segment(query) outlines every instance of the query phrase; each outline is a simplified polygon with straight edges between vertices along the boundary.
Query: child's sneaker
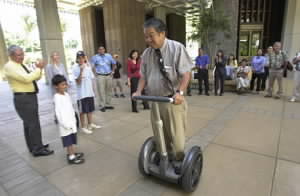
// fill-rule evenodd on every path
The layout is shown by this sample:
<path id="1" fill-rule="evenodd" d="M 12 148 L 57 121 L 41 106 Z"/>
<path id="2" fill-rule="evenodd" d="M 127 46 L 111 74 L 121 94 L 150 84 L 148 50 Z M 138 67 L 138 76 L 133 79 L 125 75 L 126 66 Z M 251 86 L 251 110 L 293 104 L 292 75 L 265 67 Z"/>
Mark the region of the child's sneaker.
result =
<path id="1" fill-rule="evenodd" d="M 292 99 L 289 100 L 289 102 L 295 102 L 296 100 L 296 98 L 294 96 L 290 98 Z"/>
<path id="2" fill-rule="evenodd" d="M 117 94 L 113 95 L 117 98 L 119 98 L 119 95 Z"/>
<path id="3" fill-rule="evenodd" d="M 102 126 L 91 123 L 91 124 L 88 125 L 88 129 L 90 130 L 94 129 L 98 129 L 102 128 Z"/>
<path id="4" fill-rule="evenodd" d="M 78 152 L 80 153 L 75 153 L 73 154 L 77 157 L 75 158 L 80 158 L 84 157 L 84 153 Z M 67 159 L 68 159 L 70 155 L 68 153 L 67 155 Z"/>
<path id="5" fill-rule="evenodd" d="M 90 130 L 86 128 L 81 128 L 81 131 L 85 133 L 86 134 L 91 134 L 94 133 Z"/>
<path id="6" fill-rule="evenodd" d="M 76 153 L 75 154 L 76 158 L 80 158 L 84 157 L 84 153 L 80 152 Z"/>
<path id="7" fill-rule="evenodd" d="M 125 98 L 125 95 L 123 94 L 121 94 L 120 97 Z"/>
<path id="8" fill-rule="evenodd" d="M 71 164 L 80 164 L 84 163 L 85 160 L 83 158 L 79 158 L 75 156 L 75 158 L 71 159 L 68 158 L 68 163 Z"/>

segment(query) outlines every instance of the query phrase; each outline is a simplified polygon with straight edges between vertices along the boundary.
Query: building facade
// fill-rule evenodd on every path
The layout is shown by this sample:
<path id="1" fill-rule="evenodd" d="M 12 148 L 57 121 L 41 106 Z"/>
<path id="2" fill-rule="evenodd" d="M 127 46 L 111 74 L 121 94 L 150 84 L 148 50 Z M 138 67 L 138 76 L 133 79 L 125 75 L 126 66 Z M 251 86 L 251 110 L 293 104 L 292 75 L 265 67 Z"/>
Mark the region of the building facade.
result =
<path id="1" fill-rule="evenodd" d="M 126 62 L 129 53 L 132 49 L 136 49 L 142 52 L 146 47 L 143 31 L 143 24 L 146 19 L 154 16 L 161 19 L 166 22 L 168 29 L 167 33 L 169 38 L 180 42 L 186 45 L 186 20 L 195 17 L 200 17 L 201 6 L 198 0 L 189 0 L 185 1 L 179 0 L 81 0 L 79 12 L 80 17 L 82 41 L 83 49 L 90 57 L 97 52 L 97 48 L 101 45 L 105 46 L 108 52 L 114 54 L 118 54 L 122 63 Z M 283 42 L 283 48 L 291 58 L 300 50 L 300 24 L 298 21 L 300 18 L 300 0 L 215 0 L 214 5 L 217 11 L 220 10 L 227 14 L 230 21 L 231 32 L 232 36 L 229 39 L 217 34 L 215 43 L 218 49 L 223 49 L 226 54 L 233 53 L 239 58 L 250 57 L 256 54 L 258 48 L 265 48 L 277 41 Z M 44 59 L 49 59 L 50 51 L 59 51 L 64 59 L 64 52 L 59 20 L 57 3 L 62 3 L 62 0 L 31 0 L 36 9 L 41 42 L 42 51 Z M 0 56 L 6 57 L 6 48 L 2 31 L 0 33 Z M 75 3 L 71 0 L 64 0 L 64 2 Z M 3 66 L 2 62 L 0 66 L 0 71 Z"/>

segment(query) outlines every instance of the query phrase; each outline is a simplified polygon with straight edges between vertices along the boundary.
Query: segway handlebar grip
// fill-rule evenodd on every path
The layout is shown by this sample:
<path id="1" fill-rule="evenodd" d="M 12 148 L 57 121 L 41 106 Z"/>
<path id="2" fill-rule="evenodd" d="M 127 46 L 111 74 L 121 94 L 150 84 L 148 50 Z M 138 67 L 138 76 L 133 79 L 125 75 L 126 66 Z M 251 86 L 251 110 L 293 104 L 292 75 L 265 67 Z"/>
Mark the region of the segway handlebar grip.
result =
<path id="1" fill-rule="evenodd" d="M 155 96 L 133 96 L 135 97 L 131 97 L 135 100 L 151 101 L 155 102 L 159 102 L 172 103 L 174 102 L 174 99 L 169 97 Z"/>

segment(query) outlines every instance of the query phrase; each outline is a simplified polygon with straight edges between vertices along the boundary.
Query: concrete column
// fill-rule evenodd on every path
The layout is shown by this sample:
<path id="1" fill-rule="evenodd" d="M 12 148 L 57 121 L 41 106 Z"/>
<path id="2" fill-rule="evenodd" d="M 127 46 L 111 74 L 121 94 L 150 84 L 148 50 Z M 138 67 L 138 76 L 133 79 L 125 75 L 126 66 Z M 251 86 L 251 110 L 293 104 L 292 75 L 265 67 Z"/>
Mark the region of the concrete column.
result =
<path id="1" fill-rule="evenodd" d="M 283 40 L 283 47 L 284 51 L 286 51 L 291 59 L 295 56 L 296 52 L 300 51 L 300 25 L 299 21 L 300 17 L 300 0 L 287 0 L 286 2 L 285 15 L 283 29 L 282 42 Z"/>
<path id="2" fill-rule="evenodd" d="M 6 62 L 8 61 L 7 50 L 5 42 L 4 35 L 2 29 L 1 22 L 0 24 L 0 81 L 4 79 L 3 71 L 3 67 Z"/>
<path id="3" fill-rule="evenodd" d="M 229 20 L 231 31 L 230 38 L 226 38 L 223 33 L 217 33 L 216 37 L 215 38 L 215 46 L 216 46 L 215 50 L 212 55 L 216 55 L 214 54 L 218 48 L 224 50 L 225 54 L 227 55 L 230 53 L 236 54 L 237 49 L 238 37 L 237 38 L 238 32 L 238 22 L 239 4 L 239 0 L 217 0 L 219 1 L 214 1 L 214 4 L 215 12 L 221 11 L 226 15 L 227 15 Z"/>
<path id="4" fill-rule="evenodd" d="M 182 44 L 186 45 L 186 20 L 184 16 L 182 16 L 174 14 L 168 14 L 167 17 L 167 21 L 168 33 L 167 37 L 173 40 L 175 40 L 182 43 Z"/>
<path id="5" fill-rule="evenodd" d="M 164 7 L 155 7 L 154 10 L 154 17 L 161 19 L 165 24 L 167 20 L 166 18 L 168 17 L 166 16 L 167 14 L 167 9 Z"/>
<path id="6" fill-rule="evenodd" d="M 139 2 L 135 0 L 105 0 L 103 4 L 104 23 L 105 29 L 106 48 L 109 53 L 116 53 L 120 55 L 120 59 L 124 66 L 124 71 L 128 70 L 125 63 L 131 50 L 136 49 L 142 52 L 145 49 L 146 45 L 144 40 L 143 25 L 145 18 L 145 8 L 144 3 Z"/>
<path id="7" fill-rule="evenodd" d="M 81 33 L 83 50 L 85 51 L 88 56 L 89 57 L 90 57 L 95 54 L 96 48 L 97 48 L 96 43 L 96 21 L 95 23 L 96 18 L 95 14 L 96 10 L 95 7 L 91 6 L 80 10 L 79 12 L 80 16 L 80 21 Z"/>
<path id="8" fill-rule="evenodd" d="M 62 63 L 66 66 L 64 47 L 63 42 L 61 28 L 60 21 L 58 13 L 57 4 L 56 0 L 34 0 L 34 4 L 36 9 L 37 19 L 41 44 L 43 59 L 48 63 L 50 58 L 51 52 L 55 51 L 59 52 L 61 59 Z"/>

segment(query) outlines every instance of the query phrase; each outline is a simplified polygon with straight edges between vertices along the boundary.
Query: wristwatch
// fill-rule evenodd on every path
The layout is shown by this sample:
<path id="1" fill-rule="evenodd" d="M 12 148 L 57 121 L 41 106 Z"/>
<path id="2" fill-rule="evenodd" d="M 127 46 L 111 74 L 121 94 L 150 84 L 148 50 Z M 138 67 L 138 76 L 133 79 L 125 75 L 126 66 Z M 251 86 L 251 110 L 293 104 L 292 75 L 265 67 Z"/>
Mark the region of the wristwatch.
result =
<path id="1" fill-rule="evenodd" d="M 180 90 L 176 90 L 176 93 L 179 93 L 180 95 L 184 95 L 184 92 Z"/>

